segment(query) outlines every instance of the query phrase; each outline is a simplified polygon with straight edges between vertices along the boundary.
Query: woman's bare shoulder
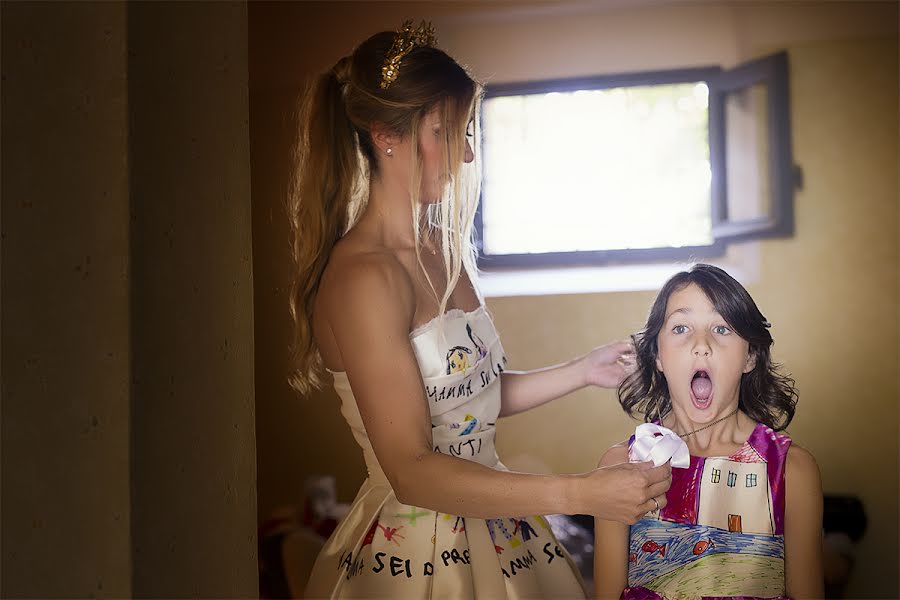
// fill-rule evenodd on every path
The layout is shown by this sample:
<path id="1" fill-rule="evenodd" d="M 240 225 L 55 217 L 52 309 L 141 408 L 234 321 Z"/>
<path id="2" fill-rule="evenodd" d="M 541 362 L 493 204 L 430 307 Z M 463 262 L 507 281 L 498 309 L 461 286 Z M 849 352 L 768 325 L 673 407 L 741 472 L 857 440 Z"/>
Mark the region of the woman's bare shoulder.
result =
<path id="1" fill-rule="evenodd" d="M 415 306 L 413 283 L 408 273 L 394 253 L 385 248 L 351 239 L 342 240 L 334 247 L 319 284 L 317 299 L 317 307 L 329 312 L 333 309 L 343 312 L 348 308 L 359 306 L 385 309 L 389 307 L 412 314 Z"/>

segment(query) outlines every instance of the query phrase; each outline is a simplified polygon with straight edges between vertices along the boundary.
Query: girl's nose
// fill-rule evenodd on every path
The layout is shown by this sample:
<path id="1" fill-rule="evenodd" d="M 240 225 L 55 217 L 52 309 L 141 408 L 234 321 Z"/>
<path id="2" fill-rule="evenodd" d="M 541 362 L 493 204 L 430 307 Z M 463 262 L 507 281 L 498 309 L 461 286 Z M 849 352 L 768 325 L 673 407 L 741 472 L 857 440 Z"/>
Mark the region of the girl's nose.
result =
<path id="1" fill-rule="evenodd" d="M 468 140 L 466 140 L 465 145 L 464 163 L 471 163 L 474 159 L 474 152 Z"/>
<path id="2" fill-rule="evenodd" d="M 705 336 L 700 336 L 696 338 L 695 343 L 693 349 L 693 354 L 698 357 L 703 356 L 708 356 L 711 354 L 711 350 Z"/>

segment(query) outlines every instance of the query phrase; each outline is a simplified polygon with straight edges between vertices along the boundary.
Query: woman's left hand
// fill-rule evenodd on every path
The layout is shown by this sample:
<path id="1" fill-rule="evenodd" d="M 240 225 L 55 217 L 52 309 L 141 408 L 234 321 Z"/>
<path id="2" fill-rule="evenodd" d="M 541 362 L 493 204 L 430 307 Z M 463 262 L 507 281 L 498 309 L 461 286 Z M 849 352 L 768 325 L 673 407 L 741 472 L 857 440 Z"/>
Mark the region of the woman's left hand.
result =
<path id="1" fill-rule="evenodd" d="M 634 348 L 631 341 L 619 341 L 596 348 L 583 357 L 581 361 L 586 384 L 607 388 L 615 388 L 631 373 L 635 370 L 635 361 Z"/>

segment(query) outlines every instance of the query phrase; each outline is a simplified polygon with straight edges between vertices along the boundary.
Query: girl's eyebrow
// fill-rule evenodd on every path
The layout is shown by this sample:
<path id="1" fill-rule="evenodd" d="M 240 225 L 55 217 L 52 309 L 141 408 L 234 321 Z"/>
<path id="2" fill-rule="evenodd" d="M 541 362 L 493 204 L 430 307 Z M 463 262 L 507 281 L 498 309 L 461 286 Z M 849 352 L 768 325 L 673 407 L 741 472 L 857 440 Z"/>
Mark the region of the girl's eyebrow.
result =
<path id="1" fill-rule="evenodd" d="M 665 317 L 665 321 L 667 321 L 674 315 L 678 313 L 686 314 L 690 314 L 692 311 L 692 309 L 686 307 L 682 307 L 674 310 Z"/>

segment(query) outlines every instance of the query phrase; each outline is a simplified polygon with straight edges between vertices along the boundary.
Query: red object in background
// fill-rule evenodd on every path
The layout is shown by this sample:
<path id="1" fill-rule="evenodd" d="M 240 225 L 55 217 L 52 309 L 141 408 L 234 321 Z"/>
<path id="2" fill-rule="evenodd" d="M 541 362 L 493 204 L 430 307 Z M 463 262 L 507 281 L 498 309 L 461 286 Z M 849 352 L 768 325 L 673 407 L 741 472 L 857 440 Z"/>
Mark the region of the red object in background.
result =
<path id="1" fill-rule="evenodd" d="M 336 528 L 338 523 L 337 519 L 330 517 L 319 519 L 316 518 L 309 504 L 304 507 L 304 515 L 302 524 L 312 530 L 318 535 L 327 539 Z"/>

